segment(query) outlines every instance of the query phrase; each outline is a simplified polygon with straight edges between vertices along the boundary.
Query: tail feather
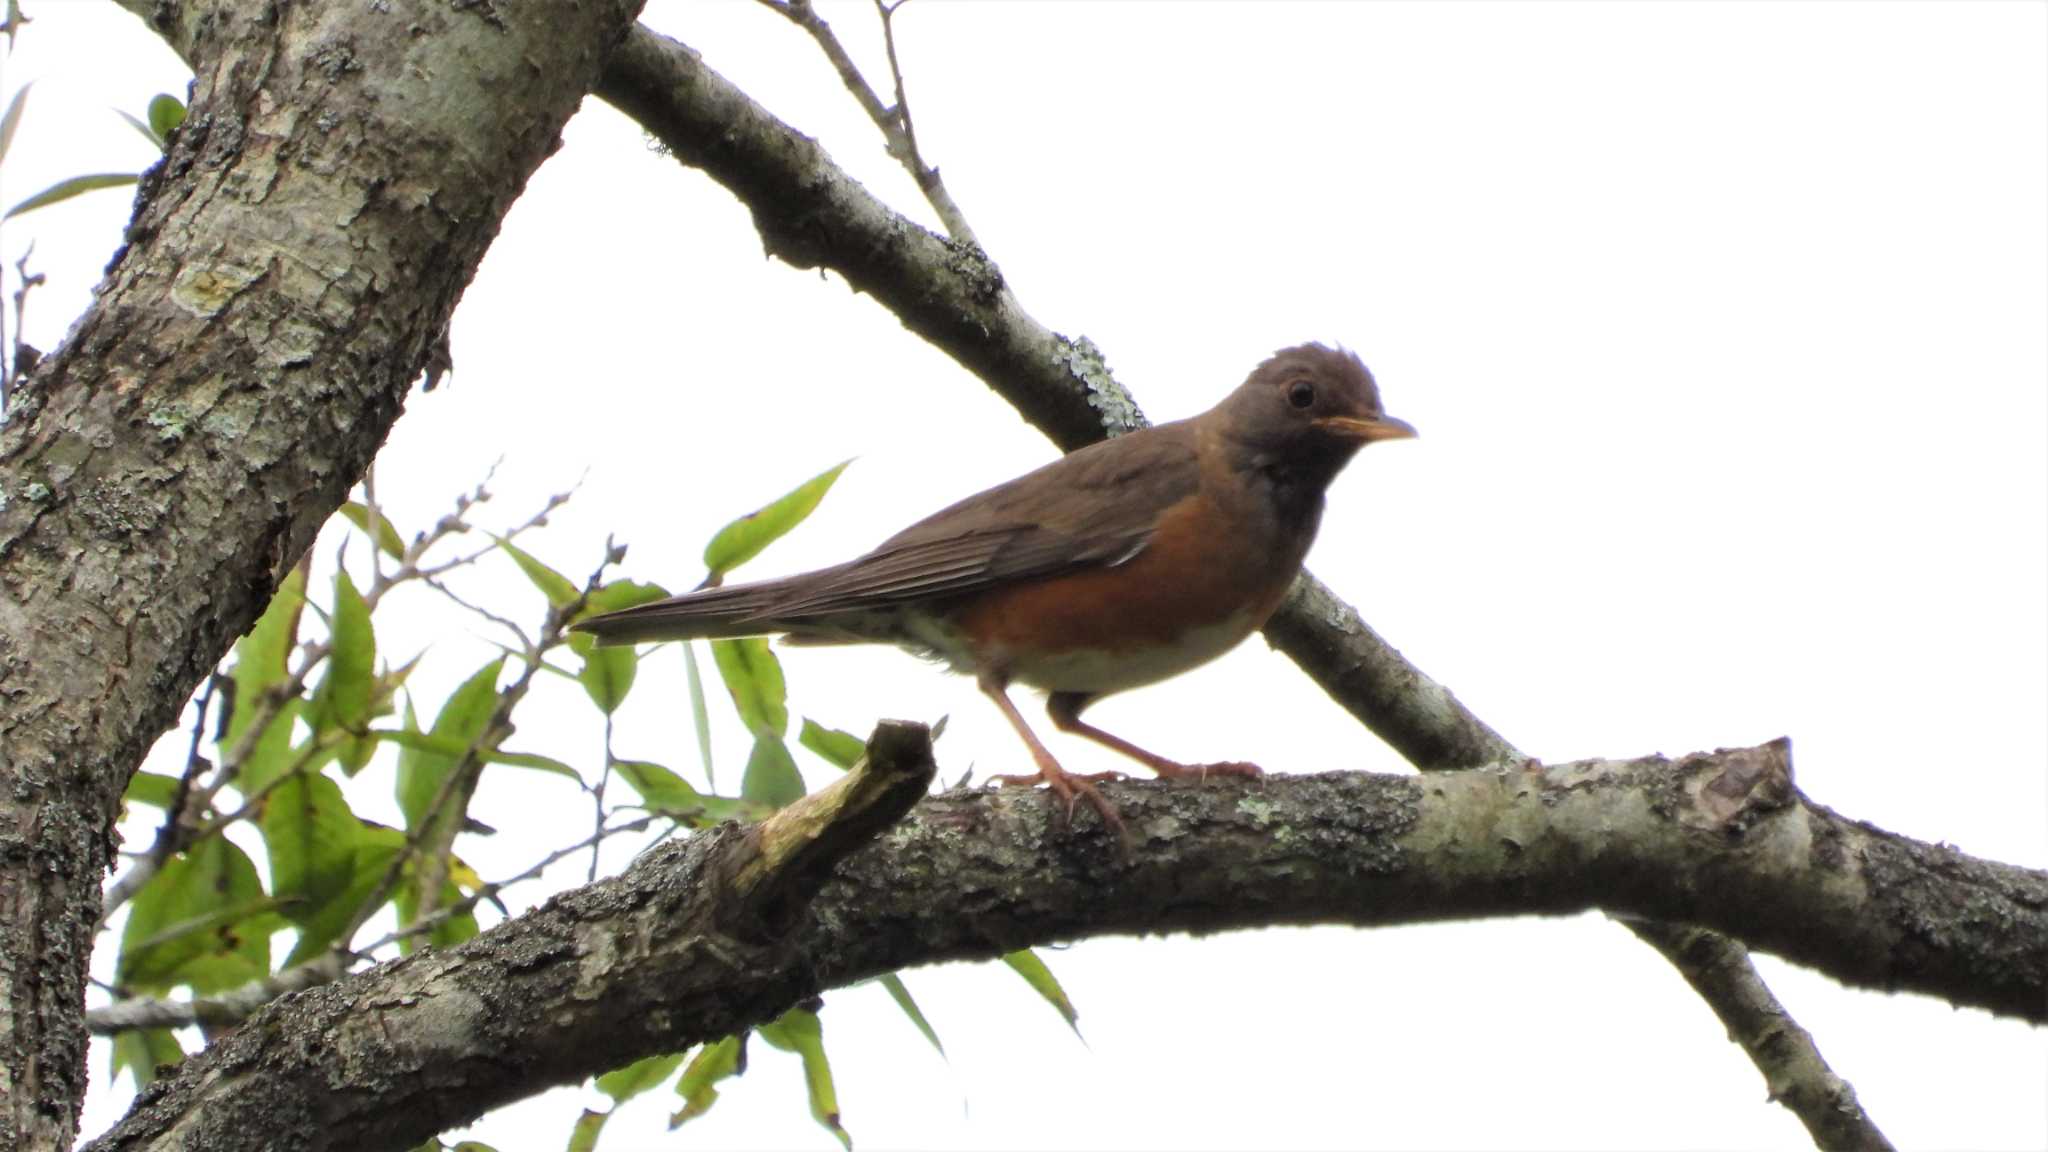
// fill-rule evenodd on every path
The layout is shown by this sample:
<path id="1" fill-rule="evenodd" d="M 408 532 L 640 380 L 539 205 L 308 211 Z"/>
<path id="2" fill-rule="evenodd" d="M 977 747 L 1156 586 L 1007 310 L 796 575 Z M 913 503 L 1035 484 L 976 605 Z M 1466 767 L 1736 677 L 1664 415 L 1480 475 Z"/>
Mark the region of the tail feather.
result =
<path id="1" fill-rule="evenodd" d="M 601 647 L 681 639 L 732 639 L 774 634 L 802 628 L 806 614 L 800 607 L 794 612 L 788 610 L 810 596 L 816 579 L 835 571 L 830 569 L 790 578 L 702 590 L 586 619 L 572 625 L 572 630 L 594 635 Z"/>

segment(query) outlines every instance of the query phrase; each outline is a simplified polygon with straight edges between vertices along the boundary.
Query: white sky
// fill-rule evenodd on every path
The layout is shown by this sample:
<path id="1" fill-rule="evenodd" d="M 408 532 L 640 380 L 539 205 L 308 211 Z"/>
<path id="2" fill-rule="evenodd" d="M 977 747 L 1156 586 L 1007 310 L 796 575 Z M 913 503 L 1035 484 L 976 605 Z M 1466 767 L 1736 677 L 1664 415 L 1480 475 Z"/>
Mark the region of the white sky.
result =
<path id="1" fill-rule="evenodd" d="M 919 135 L 1027 308 L 1053 328 L 1094 338 L 1155 419 L 1202 410 L 1276 346 L 1317 338 L 1358 348 L 1421 441 L 1374 448 L 1338 482 L 1311 565 L 1401 649 L 1523 748 L 1547 759 L 1685 751 L 1793 736 L 1800 786 L 1840 813 L 1997 859 L 2048 867 L 2048 7 L 2037 4 L 920 4 L 899 21 Z M 953 967 L 908 976 L 950 1052 L 942 1064 L 874 988 L 832 993 L 825 1018 L 846 1122 L 861 1147 L 1799 1147 L 1805 1136 L 1677 975 L 1618 928 L 1589 917 L 1380 931 L 1288 930 L 1207 939 L 1095 940 L 1048 957 L 1082 1011 L 1085 1048 L 1006 971 Z M 1051 451 L 1006 405 L 839 280 L 765 261 L 742 208 L 709 181 L 649 152 L 637 128 L 592 102 L 517 207 L 457 314 L 452 385 L 413 401 L 380 462 L 380 497 L 405 532 L 426 526 L 503 454 L 494 527 L 589 472 L 581 494 L 534 547 L 568 573 L 586 572 L 607 531 L 632 543 L 631 574 L 687 587 L 715 527 L 848 454 L 861 457 L 812 523 L 754 564 L 766 576 L 844 558 L 939 505 L 1043 461 Z M 1901 1147 L 2048 1147 L 2048 1034 L 1921 998 L 1860 993 L 1765 957 L 1771 982 Z M 0 190 L 8 204 L 64 174 L 142 167 L 149 148 L 112 114 L 185 85 L 178 63 L 134 21 L 98 0 L 35 0 L 4 84 L 39 81 Z M 1136 740 L 1188 759 L 1255 758 L 1274 771 L 1402 766 L 1258 640 L 1209 668 L 1090 712 Z M 929 218 L 829 69 L 797 31 L 744 0 L 655 3 L 647 13 L 912 216 Z M 858 731 L 879 716 L 954 717 L 940 750 L 945 775 L 1016 769 L 1022 751 L 972 687 L 889 651 L 785 651 L 794 709 Z M 754 1044 L 752 1071 L 691 1129 L 664 1135 L 665 1092 L 630 1105 L 602 1147 L 829 1148 L 805 1113 L 795 1059 Z M 37 243 L 29 337 L 47 350 L 81 308 L 127 217 L 124 193 L 104 193 L 6 225 L 0 255 Z M 478 814 L 504 832 L 462 847 L 487 877 L 516 870 L 564 840 L 558 785 L 493 780 Z M 385 653 L 435 642 L 415 684 L 431 702 L 485 658 L 480 630 L 423 595 L 379 615 Z M 695 768 L 674 657 L 650 659 L 619 727 L 621 753 Z M 560 1147 L 589 1091 L 566 1089 L 505 1111 L 473 1130 L 502 1149 Z M 524 720 L 518 745 L 595 763 L 594 717 L 569 685 Z M 866 4 L 826 9 L 865 61 L 880 55 Z M 88 1133 L 126 1107 L 125 1083 L 90 1100 Z M 1118 766 L 1092 746 L 1055 742 L 1070 767 Z M 728 727 L 718 762 L 736 780 L 743 737 Z M 368 770 L 369 807 L 387 806 L 388 763 Z M 510 574 L 471 587 L 531 596 Z"/>

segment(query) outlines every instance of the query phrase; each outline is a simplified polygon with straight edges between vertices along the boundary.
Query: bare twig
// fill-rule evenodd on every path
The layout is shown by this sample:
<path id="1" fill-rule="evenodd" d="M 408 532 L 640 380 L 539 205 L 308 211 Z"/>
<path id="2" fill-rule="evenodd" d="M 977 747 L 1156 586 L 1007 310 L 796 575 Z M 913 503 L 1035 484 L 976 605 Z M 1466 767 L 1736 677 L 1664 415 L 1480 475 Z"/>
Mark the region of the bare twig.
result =
<path id="1" fill-rule="evenodd" d="M 529 653 L 536 647 L 535 643 L 518 623 L 468 600 L 456 592 L 440 579 L 423 575 L 419 578 L 428 587 L 436 591 L 460 607 L 508 631 L 518 638 L 522 650 Z"/>
<path id="2" fill-rule="evenodd" d="M 371 587 L 376 588 L 383 584 L 383 553 L 381 535 L 383 520 L 376 494 L 375 479 L 375 466 L 374 462 L 365 469 L 362 481 L 366 525 L 365 534 L 370 541 Z"/>
<path id="3" fill-rule="evenodd" d="M 926 162 L 919 146 L 905 87 L 904 74 L 899 62 L 894 29 L 894 16 L 909 0 L 897 0 L 893 3 L 875 0 L 883 31 L 886 54 L 892 75 L 896 99 L 895 114 L 900 123 L 903 152 L 898 158 L 910 173 L 952 239 L 959 243 L 981 247 L 978 238 L 942 180 L 938 169 Z"/>
<path id="4" fill-rule="evenodd" d="M 151 998 L 131 998 L 85 1012 L 88 1029 L 98 1035 L 113 1035 L 138 1029 L 183 1027 L 195 1025 L 229 1025 L 238 1023 L 260 1008 L 283 995 L 330 982 L 344 973 L 340 957 L 330 954 L 306 964 L 286 970 L 213 997 L 186 1001 Z"/>
<path id="5" fill-rule="evenodd" d="M 544 667 L 546 653 L 565 642 L 566 624 L 580 611 L 612 562 L 617 549 L 609 549 L 575 601 L 550 608 L 538 638 L 527 645 L 518 677 L 500 692 L 491 715 L 456 766 L 444 777 L 422 818 L 339 940 L 345 943 L 396 888 L 406 863 L 416 860 L 419 897 L 413 918 L 416 922 L 435 913 L 447 875 L 448 857 L 461 822 L 455 816 L 466 810 L 488 754 L 511 732 L 511 713 L 527 693 L 535 675 Z"/>
<path id="6" fill-rule="evenodd" d="M 891 70 L 895 103 L 885 103 L 865 78 L 832 29 L 807 0 L 759 0 L 764 5 L 803 29 L 817 44 L 840 77 L 843 84 L 882 133 L 887 153 L 906 169 L 954 242 L 980 247 L 979 240 L 936 169 L 924 161 L 917 142 L 896 47 L 893 23 L 894 14 L 909 0 L 874 1 L 881 22 L 887 59 Z"/>
<path id="7" fill-rule="evenodd" d="M 600 849 L 595 833 L 601 833 L 605 825 L 606 811 L 604 804 L 605 794 L 613 772 L 615 761 L 613 746 L 613 718 L 611 712 L 605 712 L 604 725 L 602 765 L 599 778 L 591 790 L 594 813 L 594 834 L 591 846 L 591 857 L 585 882 L 594 882 L 597 878 L 600 861 Z"/>
<path id="8" fill-rule="evenodd" d="M 198 751 L 205 737 L 205 722 L 217 689 L 225 677 L 216 673 L 210 677 L 197 700 L 185 764 L 172 798 L 149 848 L 138 856 L 135 863 L 109 886 L 104 897 L 99 927 L 103 929 L 111 912 L 124 904 L 188 842 L 183 830 L 186 820 L 202 814 L 197 811 L 187 813 L 195 779 L 212 766 Z"/>
<path id="9" fill-rule="evenodd" d="M 555 850 L 523 871 L 505 879 L 486 884 L 452 904 L 395 930 L 355 951 L 358 957 L 369 957 L 377 951 L 401 940 L 428 932 L 447 920 L 473 910 L 478 904 L 495 900 L 506 889 L 537 877 L 558 862 L 588 849 L 594 849 L 610 838 L 642 830 L 665 818 L 660 813 L 648 813 L 620 824 L 602 828 L 582 841 Z M 673 831 L 673 825 L 661 833 L 664 838 Z"/>
<path id="10" fill-rule="evenodd" d="M 46 282 L 45 274 L 29 272 L 27 266 L 36 245 L 32 241 L 16 263 L 17 286 L 12 296 L 14 312 L 14 339 L 10 347 L 6 344 L 4 316 L 0 316 L 0 357 L 4 357 L 4 365 L 0 365 L 0 416 L 5 413 L 16 382 L 34 369 L 39 358 L 38 353 L 23 340 L 26 298 L 32 289 Z"/>

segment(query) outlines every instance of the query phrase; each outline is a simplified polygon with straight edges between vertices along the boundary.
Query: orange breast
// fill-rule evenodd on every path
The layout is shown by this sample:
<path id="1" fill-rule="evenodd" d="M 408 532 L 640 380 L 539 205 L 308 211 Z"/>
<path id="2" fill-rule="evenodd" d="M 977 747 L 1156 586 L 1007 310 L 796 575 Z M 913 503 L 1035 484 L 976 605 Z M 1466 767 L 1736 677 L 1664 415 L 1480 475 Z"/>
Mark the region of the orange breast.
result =
<path id="1" fill-rule="evenodd" d="M 1305 546 L 1273 548 L 1265 537 L 1199 493 L 1165 512 L 1147 546 L 1128 562 L 1015 585 L 980 595 L 950 612 L 952 623 L 975 651 L 977 665 L 1002 669 L 1019 680 L 1053 690 L 1104 692 L 1162 679 L 1220 655 L 1264 623 L 1283 598 L 1298 570 Z"/>

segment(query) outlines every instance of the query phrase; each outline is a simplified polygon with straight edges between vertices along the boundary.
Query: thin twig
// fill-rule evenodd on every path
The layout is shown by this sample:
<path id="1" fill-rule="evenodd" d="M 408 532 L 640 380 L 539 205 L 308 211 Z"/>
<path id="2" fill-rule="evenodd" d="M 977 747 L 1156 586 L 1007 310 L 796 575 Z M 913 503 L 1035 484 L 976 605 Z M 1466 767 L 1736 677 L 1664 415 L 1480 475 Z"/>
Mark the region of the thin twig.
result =
<path id="1" fill-rule="evenodd" d="M 550 608 L 539 637 L 527 645 L 518 677 L 499 693 L 493 712 L 454 768 L 445 776 L 422 818 L 339 939 L 345 943 L 395 890 L 406 863 L 417 859 L 419 900 L 412 919 L 416 922 L 434 914 L 446 879 L 448 858 L 460 822 L 447 814 L 465 812 L 487 756 L 511 731 L 510 715 L 529 689 L 533 678 L 544 665 L 546 652 L 565 642 L 566 625 L 583 607 L 617 554 L 613 547 L 591 575 L 580 595 L 570 604 Z"/>
<path id="2" fill-rule="evenodd" d="M 758 0 L 808 33 L 835 69 L 845 87 L 884 136 L 886 152 L 906 168 L 954 242 L 981 247 L 964 214 L 945 187 L 937 169 L 924 163 L 916 142 L 894 39 L 893 15 L 907 0 L 891 4 L 876 0 L 894 86 L 895 104 L 887 104 L 867 81 L 840 40 L 808 0 Z"/>
<path id="3" fill-rule="evenodd" d="M 376 588 L 383 583 L 382 562 L 383 558 L 381 532 L 383 520 L 376 494 L 374 475 L 375 466 L 374 461 L 364 470 L 362 485 L 364 500 L 366 528 L 365 533 L 370 540 L 371 587 Z"/>
<path id="4" fill-rule="evenodd" d="M 378 950 L 404 939 L 428 932 L 447 920 L 473 910 L 478 904 L 493 901 L 507 888 L 535 878 L 558 862 L 588 849 L 595 849 L 606 839 L 642 830 L 665 817 L 659 813 L 648 813 L 617 825 L 602 827 L 584 840 L 555 850 L 523 871 L 503 880 L 489 883 L 428 917 L 418 918 L 413 924 L 400 927 L 354 952 L 357 957 L 369 957 Z M 672 823 L 661 835 L 665 838 L 679 826 Z"/>
<path id="5" fill-rule="evenodd" d="M 36 245 L 32 240 L 16 263 L 17 287 L 12 297 L 14 310 L 14 340 L 10 346 L 6 343 L 4 322 L 0 322 L 0 356 L 4 356 L 4 371 L 0 371 L 0 415 L 4 415 L 11 397 L 15 391 L 14 385 L 27 373 L 33 371 L 38 360 L 36 352 L 23 340 L 26 300 L 30 291 L 46 282 L 46 276 L 41 273 L 29 273 L 27 266 Z"/>
<path id="6" fill-rule="evenodd" d="M 188 818 L 187 805 L 191 798 L 196 777 L 213 766 L 198 753 L 205 736 L 205 722 L 217 690 L 224 677 L 217 672 L 210 676 L 197 701 L 184 769 L 150 847 L 136 857 L 136 862 L 109 887 L 105 895 L 98 928 L 104 928 L 108 917 L 164 866 L 172 856 L 188 842 L 182 831 Z M 191 812 L 189 818 L 195 818 L 202 813 Z"/>
<path id="7" fill-rule="evenodd" d="M 420 576 L 421 581 L 428 587 L 438 592 L 459 606 L 507 630 L 519 639 L 522 650 L 530 653 L 535 647 L 535 643 L 518 623 L 469 601 L 454 591 L 438 578 Z"/>
<path id="8" fill-rule="evenodd" d="M 605 793 L 611 778 L 615 762 L 613 747 L 613 736 L 614 730 L 612 714 L 608 710 L 604 717 L 604 726 L 602 767 L 599 779 L 591 790 L 594 812 L 594 833 L 586 882 L 596 882 L 600 861 L 600 849 L 595 837 L 595 833 L 601 833 L 605 825 L 606 811 L 604 804 Z"/>
<path id="9" fill-rule="evenodd" d="M 915 181 L 953 240 L 980 248 L 980 242 L 963 213 L 944 184 L 936 167 L 927 164 L 919 147 L 905 87 L 904 74 L 899 62 L 893 24 L 894 14 L 910 0 L 897 0 L 893 3 L 875 0 L 883 31 L 886 55 L 892 75 L 896 99 L 894 111 L 901 128 L 903 154 L 898 157 Z"/>
<path id="10" fill-rule="evenodd" d="M 261 1007 L 284 995 L 336 980 L 344 971 L 342 958 L 330 953 L 306 964 L 286 970 L 213 997 L 186 1001 L 149 998 L 131 998 L 85 1012 L 88 1029 L 97 1035 L 113 1035 L 138 1029 L 229 1025 L 238 1023 Z"/>

